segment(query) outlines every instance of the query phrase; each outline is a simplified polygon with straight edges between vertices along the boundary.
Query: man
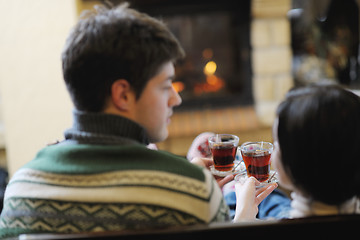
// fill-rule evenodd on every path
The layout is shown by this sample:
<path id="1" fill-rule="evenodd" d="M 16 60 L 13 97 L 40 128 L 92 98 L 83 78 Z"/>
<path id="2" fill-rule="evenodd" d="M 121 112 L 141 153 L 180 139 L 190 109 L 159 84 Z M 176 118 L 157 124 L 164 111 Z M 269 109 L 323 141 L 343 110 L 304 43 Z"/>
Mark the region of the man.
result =
<path id="1" fill-rule="evenodd" d="M 167 126 L 173 113 L 173 108 L 181 103 L 181 99 L 172 86 L 174 75 L 174 62 L 184 55 L 182 48 L 162 22 L 128 8 L 125 3 L 114 9 L 97 8 L 97 13 L 91 13 L 79 21 L 68 37 L 62 56 L 65 83 L 75 107 L 73 127 L 65 131 L 65 141 L 41 149 L 35 158 L 15 173 L 9 184 L 5 194 L 4 207 L 0 221 L 0 237 L 15 236 L 22 233 L 116 231 L 127 229 L 138 229 L 210 223 L 229 219 L 228 210 L 219 187 L 209 171 L 189 162 L 185 159 L 166 152 L 147 149 L 147 144 L 164 140 L 168 135 Z M 198 159 L 198 163 L 205 164 L 209 163 Z"/>
<path id="2" fill-rule="evenodd" d="M 68 37 L 62 57 L 65 82 L 75 107 L 73 127 L 65 132 L 65 141 L 42 149 L 35 158 L 16 173 L 8 186 L 1 221 L 2 233 L 6 236 L 35 232 L 69 232 L 102 231 L 183 225 L 225 220 L 228 218 L 227 208 L 219 188 L 210 173 L 172 154 L 147 149 L 146 144 L 164 140 L 168 134 L 167 128 L 174 107 L 181 103 L 181 99 L 171 86 L 174 75 L 173 63 L 184 55 L 182 48 L 174 37 L 162 23 L 152 18 L 121 5 L 114 9 L 109 10 L 102 8 L 80 20 Z"/>

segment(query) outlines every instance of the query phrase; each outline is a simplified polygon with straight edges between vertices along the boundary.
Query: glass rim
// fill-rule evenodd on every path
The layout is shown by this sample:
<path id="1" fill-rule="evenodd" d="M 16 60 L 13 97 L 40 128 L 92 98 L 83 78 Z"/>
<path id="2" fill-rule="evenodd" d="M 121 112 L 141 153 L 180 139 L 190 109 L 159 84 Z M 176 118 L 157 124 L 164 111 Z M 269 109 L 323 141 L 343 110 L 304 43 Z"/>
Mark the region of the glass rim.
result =
<path id="1" fill-rule="evenodd" d="M 270 146 L 271 147 L 263 150 L 272 151 L 274 150 L 274 146 L 273 143 L 265 141 L 257 141 L 255 142 L 246 142 L 244 143 L 239 147 L 240 151 L 244 151 L 242 150 L 248 151 L 244 149 L 244 147 L 252 144 L 266 144 Z"/>
<path id="2" fill-rule="evenodd" d="M 216 134 L 214 135 L 210 137 L 209 136 L 208 142 L 215 143 L 215 144 L 218 143 L 222 143 L 226 144 L 227 143 L 231 144 L 235 142 L 239 143 L 239 137 L 235 135 L 231 134 Z M 215 141 L 212 139 L 217 138 L 220 137 L 221 140 L 223 136 L 224 137 L 229 137 L 233 138 L 228 141 L 224 142 L 220 141 L 221 142 Z"/>

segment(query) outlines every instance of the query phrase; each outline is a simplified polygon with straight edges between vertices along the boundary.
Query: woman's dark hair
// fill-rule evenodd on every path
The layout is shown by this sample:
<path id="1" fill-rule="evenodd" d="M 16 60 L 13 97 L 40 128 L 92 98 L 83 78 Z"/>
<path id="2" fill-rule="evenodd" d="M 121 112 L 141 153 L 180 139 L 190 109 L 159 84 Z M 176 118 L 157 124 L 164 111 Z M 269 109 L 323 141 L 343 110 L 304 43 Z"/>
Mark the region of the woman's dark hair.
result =
<path id="1" fill-rule="evenodd" d="M 149 79 L 156 75 L 163 64 L 169 61 L 174 62 L 184 56 L 184 52 L 177 40 L 163 23 L 147 15 L 127 7 L 126 3 L 115 8 L 109 9 L 98 5 L 95 11 L 87 13 L 76 25 L 67 39 L 62 56 L 63 73 L 66 85 L 75 106 L 79 110 L 97 112 L 104 110 L 106 101 L 111 94 L 111 86 L 117 79 L 126 79 L 139 98 Z"/>
<path id="2" fill-rule="evenodd" d="M 336 85 L 314 85 L 307 87 L 291 90 L 287 95 L 285 100 L 280 104 L 277 111 L 278 119 L 278 138 L 280 146 L 282 164 L 294 185 L 314 200 L 320 201 L 328 204 L 337 205 L 360 193 L 360 97 Z"/>

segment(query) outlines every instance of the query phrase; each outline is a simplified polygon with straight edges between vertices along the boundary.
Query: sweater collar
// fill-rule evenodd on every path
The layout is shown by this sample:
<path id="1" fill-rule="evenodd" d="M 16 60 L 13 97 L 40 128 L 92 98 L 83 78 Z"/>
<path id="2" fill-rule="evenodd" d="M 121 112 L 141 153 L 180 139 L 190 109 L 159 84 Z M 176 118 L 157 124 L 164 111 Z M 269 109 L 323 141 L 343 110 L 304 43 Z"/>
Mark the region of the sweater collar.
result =
<path id="1" fill-rule="evenodd" d="M 142 126 L 127 118 L 118 115 L 101 113 L 85 112 L 74 110 L 73 115 L 73 127 L 65 131 L 65 140 L 74 140 L 80 143 L 107 144 L 117 144 L 134 143 L 149 144 L 149 140 L 146 131 Z"/>

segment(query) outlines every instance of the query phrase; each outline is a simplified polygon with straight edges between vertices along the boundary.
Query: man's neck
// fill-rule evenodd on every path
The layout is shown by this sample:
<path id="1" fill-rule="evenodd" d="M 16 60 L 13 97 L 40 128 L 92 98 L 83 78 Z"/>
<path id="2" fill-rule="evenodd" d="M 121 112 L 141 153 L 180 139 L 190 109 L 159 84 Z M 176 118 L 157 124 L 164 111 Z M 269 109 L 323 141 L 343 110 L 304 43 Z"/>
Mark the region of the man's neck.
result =
<path id="1" fill-rule="evenodd" d="M 73 127 L 64 132 L 66 140 L 74 141 L 78 143 L 101 144 L 118 144 L 135 143 L 148 144 L 149 142 L 145 129 L 135 122 L 125 117 L 118 115 L 106 113 L 99 113 L 85 112 L 74 110 L 74 114 Z"/>

